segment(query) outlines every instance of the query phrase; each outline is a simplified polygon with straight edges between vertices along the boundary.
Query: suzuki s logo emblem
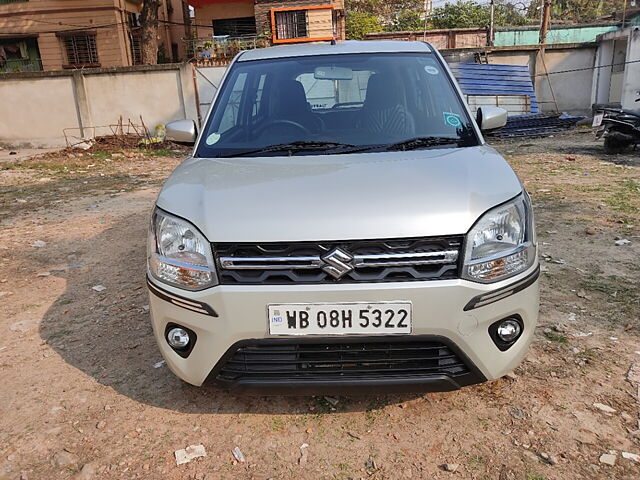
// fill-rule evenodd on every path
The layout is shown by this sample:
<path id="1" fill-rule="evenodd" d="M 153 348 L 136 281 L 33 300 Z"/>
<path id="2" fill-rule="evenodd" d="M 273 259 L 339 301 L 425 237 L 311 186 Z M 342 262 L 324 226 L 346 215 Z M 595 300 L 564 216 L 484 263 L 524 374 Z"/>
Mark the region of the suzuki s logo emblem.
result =
<path id="1" fill-rule="evenodd" d="M 353 256 L 338 248 L 337 248 L 320 258 L 326 265 L 322 266 L 322 270 L 337 279 L 339 279 L 354 269 L 353 265 L 351 263 L 353 260 Z"/>

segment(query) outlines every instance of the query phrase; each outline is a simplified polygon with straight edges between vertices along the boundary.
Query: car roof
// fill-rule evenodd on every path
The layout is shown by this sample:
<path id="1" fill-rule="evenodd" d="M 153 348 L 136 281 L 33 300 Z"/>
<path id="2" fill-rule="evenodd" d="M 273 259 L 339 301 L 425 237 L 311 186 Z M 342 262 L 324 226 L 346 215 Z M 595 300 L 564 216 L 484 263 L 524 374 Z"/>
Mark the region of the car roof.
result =
<path id="1" fill-rule="evenodd" d="M 343 41 L 332 44 L 328 42 L 324 43 L 279 46 L 250 50 L 241 53 L 237 61 L 248 61 L 279 58 L 307 56 L 342 54 L 369 53 L 433 52 L 433 47 L 429 44 L 425 42 L 411 41 L 402 41 L 385 40 L 381 41 Z"/>

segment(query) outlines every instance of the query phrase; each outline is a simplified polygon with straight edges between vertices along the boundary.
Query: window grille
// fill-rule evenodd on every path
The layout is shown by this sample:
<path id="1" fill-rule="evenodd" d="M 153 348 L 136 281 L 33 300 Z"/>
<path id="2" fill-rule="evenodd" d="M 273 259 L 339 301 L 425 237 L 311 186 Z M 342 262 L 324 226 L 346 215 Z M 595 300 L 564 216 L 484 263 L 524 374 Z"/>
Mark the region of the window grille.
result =
<path id="1" fill-rule="evenodd" d="M 84 34 L 80 35 L 67 36 L 63 37 L 63 41 L 69 65 L 76 66 L 94 65 L 99 63 L 97 50 L 96 39 L 95 35 L 91 34 Z"/>
<path id="2" fill-rule="evenodd" d="M 141 34 L 138 32 L 133 32 L 130 38 L 131 40 L 131 49 L 133 65 L 141 65 L 142 63 L 141 37 Z"/>
<path id="3" fill-rule="evenodd" d="M 290 11 L 276 11 L 275 14 L 276 37 L 278 40 L 285 39 L 289 39 L 304 38 L 308 36 L 307 29 L 307 10 L 292 10 Z"/>

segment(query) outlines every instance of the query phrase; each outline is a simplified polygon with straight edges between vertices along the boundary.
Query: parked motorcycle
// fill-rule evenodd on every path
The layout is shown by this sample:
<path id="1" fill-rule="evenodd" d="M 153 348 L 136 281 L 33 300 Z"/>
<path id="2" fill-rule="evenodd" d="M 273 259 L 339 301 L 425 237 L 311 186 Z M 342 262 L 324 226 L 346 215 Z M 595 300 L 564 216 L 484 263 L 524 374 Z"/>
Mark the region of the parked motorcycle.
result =
<path id="1" fill-rule="evenodd" d="M 596 134 L 596 138 L 604 137 L 604 143 L 605 151 L 611 154 L 622 153 L 630 147 L 635 148 L 640 142 L 640 110 L 627 110 L 605 105 L 594 105 L 593 127 L 602 127 Z M 639 98 L 636 102 L 640 102 Z"/>

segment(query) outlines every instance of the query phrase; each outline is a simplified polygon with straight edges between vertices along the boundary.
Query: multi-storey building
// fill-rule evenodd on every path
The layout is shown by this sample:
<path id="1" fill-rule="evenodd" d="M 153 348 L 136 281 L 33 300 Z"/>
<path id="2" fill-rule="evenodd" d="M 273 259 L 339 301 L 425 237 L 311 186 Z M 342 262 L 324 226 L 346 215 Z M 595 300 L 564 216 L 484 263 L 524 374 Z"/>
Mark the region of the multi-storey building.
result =
<path id="1" fill-rule="evenodd" d="M 0 0 L 0 72 L 58 70 L 71 68 L 128 66 L 140 63 L 139 18 L 143 0 Z M 185 58 L 185 46 L 183 39 L 190 35 L 188 21 L 189 17 L 188 8 L 181 0 L 164 0 L 160 8 L 158 33 L 160 46 L 159 61 L 179 61 Z"/>
<path id="2" fill-rule="evenodd" d="M 212 35 L 237 37 L 253 35 L 267 39 L 271 44 L 296 43 L 330 40 L 334 38 L 340 40 L 345 38 L 345 23 L 344 0 L 187 0 L 195 10 L 194 27 L 197 31 L 197 36 L 201 38 Z"/>

